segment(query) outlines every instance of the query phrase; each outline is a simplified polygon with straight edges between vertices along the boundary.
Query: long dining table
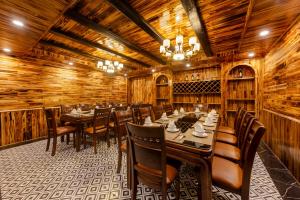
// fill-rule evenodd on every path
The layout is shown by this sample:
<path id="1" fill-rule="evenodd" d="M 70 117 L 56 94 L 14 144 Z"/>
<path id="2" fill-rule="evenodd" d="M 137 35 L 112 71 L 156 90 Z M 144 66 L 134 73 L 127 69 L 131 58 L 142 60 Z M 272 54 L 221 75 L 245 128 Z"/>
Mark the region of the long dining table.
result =
<path id="1" fill-rule="evenodd" d="M 219 124 L 219 117 L 220 116 L 216 115 L 217 121 L 214 122 L 212 126 L 203 126 L 207 133 L 207 137 L 197 137 L 192 134 L 195 131 L 193 126 L 187 129 L 187 131 L 183 133 L 174 133 L 168 132 L 166 128 L 165 131 L 166 146 L 167 156 L 195 166 L 196 166 L 198 175 L 198 199 L 208 200 L 212 199 L 212 159 L 214 150 L 215 140 L 215 133 Z M 207 113 L 200 113 L 201 117 L 196 121 L 204 122 L 207 115 Z M 179 116 L 172 116 L 172 115 L 167 117 L 171 120 L 177 120 Z M 155 122 L 161 123 L 161 121 L 159 120 Z"/>

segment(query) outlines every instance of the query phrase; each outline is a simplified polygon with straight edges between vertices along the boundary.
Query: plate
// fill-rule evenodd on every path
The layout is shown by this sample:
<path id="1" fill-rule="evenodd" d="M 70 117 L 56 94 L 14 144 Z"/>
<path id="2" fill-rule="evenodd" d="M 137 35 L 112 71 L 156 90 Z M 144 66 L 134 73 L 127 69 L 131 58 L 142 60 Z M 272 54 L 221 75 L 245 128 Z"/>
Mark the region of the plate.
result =
<path id="1" fill-rule="evenodd" d="M 154 124 L 152 123 L 144 123 L 144 126 L 152 126 Z"/>
<path id="2" fill-rule="evenodd" d="M 165 129 L 169 132 L 174 132 L 172 133 L 177 132 L 180 130 L 177 128 L 173 130 L 168 129 L 170 128 Z"/>
<path id="3" fill-rule="evenodd" d="M 165 121 L 169 120 L 167 119 L 169 118 L 160 118 L 160 120 Z"/>
<path id="4" fill-rule="evenodd" d="M 216 125 L 212 123 L 213 124 L 209 124 L 203 123 L 204 126 L 212 127 Z"/>
<path id="5" fill-rule="evenodd" d="M 205 131 L 202 135 L 198 135 L 197 132 L 193 131 L 192 134 L 194 136 L 202 138 L 208 137 L 208 135 Z"/>

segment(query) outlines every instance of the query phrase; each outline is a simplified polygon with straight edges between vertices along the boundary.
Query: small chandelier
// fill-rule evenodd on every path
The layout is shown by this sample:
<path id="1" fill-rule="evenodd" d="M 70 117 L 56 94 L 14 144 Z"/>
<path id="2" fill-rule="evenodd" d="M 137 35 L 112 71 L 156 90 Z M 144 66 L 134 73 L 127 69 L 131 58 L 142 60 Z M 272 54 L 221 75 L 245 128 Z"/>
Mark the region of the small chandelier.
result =
<path id="1" fill-rule="evenodd" d="M 174 52 L 173 53 L 171 49 L 170 51 L 170 41 L 169 39 L 165 39 L 163 42 L 163 45 L 160 46 L 160 53 L 164 56 L 168 58 L 172 58 L 171 57 L 175 60 L 184 60 L 186 56 L 188 58 L 189 58 L 194 55 L 195 55 L 199 52 L 200 48 L 200 43 L 198 43 L 196 37 L 190 37 L 189 39 L 189 43 L 190 49 L 189 49 L 185 51 L 183 49 L 183 36 L 180 34 L 179 33 L 176 37 L 176 43 Z"/>
<path id="2" fill-rule="evenodd" d="M 124 64 L 117 62 L 119 61 L 116 61 L 112 62 L 114 61 L 105 60 L 104 62 L 102 61 L 98 61 L 97 65 L 97 69 L 98 68 L 108 73 L 113 73 L 117 70 L 119 70 L 123 69 Z"/>

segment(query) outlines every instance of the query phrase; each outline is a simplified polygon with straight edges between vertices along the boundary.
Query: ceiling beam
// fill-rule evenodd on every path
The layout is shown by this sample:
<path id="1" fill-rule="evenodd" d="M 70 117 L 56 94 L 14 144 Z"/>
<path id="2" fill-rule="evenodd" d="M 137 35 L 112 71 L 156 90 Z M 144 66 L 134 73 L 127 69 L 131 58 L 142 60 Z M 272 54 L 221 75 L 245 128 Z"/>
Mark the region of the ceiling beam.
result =
<path id="1" fill-rule="evenodd" d="M 161 64 L 167 64 L 164 60 L 157 56 L 145 50 L 129 41 L 125 39 L 101 25 L 100 25 L 89 19 L 77 12 L 72 10 L 68 10 L 64 15 L 74 21 L 75 21 L 83 26 L 84 26 L 108 37 L 113 39 L 118 42 L 135 51 L 157 62 Z"/>
<path id="2" fill-rule="evenodd" d="M 87 40 L 75 34 L 70 32 L 66 32 L 56 28 L 52 28 L 49 32 L 51 33 L 59 36 L 73 41 L 81 44 L 92 48 L 96 48 L 101 49 L 105 51 L 119 56 L 125 59 L 125 60 L 133 62 L 146 67 L 150 67 L 150 65 L 144 62 L 137 60 L 125 55 L 111 49 L 106 47 L 103 45 Z"/>
<path id="3" fill-rule="evenodd" d="M 57 43 L 53 41 L 40 40 L 40 44 L 48 46 L 50 46 L 64 50 L 68 51 L 75 54 L 88 58 L 89 58 L 96 61 L 103 60 L 105 60 L 102 58 L 88 53 L 78 50 L 78 49 L 67 46 L 66 45 L 61 43 Z M 127 68 L 136 69 L 136 68 L 126 65 Z"/>
<path id="4" fill-rule="evenodd" d="M 249 3 L 246 16 L 245 19 L 245 21 L 243 29 L 240 40 L 239 41 L 238 47 L 238 51 L 240 51 L 241 46 L 247 31 L 248 26 L 252 13 L 255 2 L 255 0 L 249 0 Z"/>
<path id="5" fill-rule="evenodd" d="M 132 21 L 139 27 L 143 30 L 153 38 L 161 44 L 162 44 L 164 39 L 165 39 L 161 34 L 146 21 L 134 8 L 132 8 L 128 2 L 120 0 L 105 0 L 116 9 L 123 13 L 126 17 Z"/>
<path id="6" fill-rule="evenodd" d="M 195 0 L 181 0 L 181 2 L 189 18 L 189 20 L 203 49 L 206 55 L 206 56 L 210 57 L 213 56 L 213 52 L 212 52 L 206 29 L 201 13 L 200 8 L 199 9 L 197 8 Z"/>

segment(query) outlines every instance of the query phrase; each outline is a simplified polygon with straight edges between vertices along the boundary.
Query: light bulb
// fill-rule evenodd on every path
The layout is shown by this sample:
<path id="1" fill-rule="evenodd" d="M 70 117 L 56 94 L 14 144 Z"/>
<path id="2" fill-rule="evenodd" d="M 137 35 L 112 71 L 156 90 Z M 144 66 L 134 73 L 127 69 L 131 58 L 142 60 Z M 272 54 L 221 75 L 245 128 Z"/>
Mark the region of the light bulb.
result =
<path id="1" fill-rule="evenodd" d="M 183 42 L 183 36 L 181 35 L 177 35 L 176 38 L 176 44 L 182 44 Z"/>
<path id="2" fill-rule="evenodd" d="M 114 66 L 118 66 L 119 64 L 119 62 L 118 61 L 114 61 Z"/>
<path id="3" fill-rule="evenodd" d="M 165 39 L 163 42 L 163 46 L 166 48 L 169 48 L 170 46 L 170 40 L 169 39 Z"/>
<path id="4" fill-rule="evenodd" d="M 196 37 L 193 37 L 189 38 L 189 46 L 195 45 L 196 43 Z"/>

